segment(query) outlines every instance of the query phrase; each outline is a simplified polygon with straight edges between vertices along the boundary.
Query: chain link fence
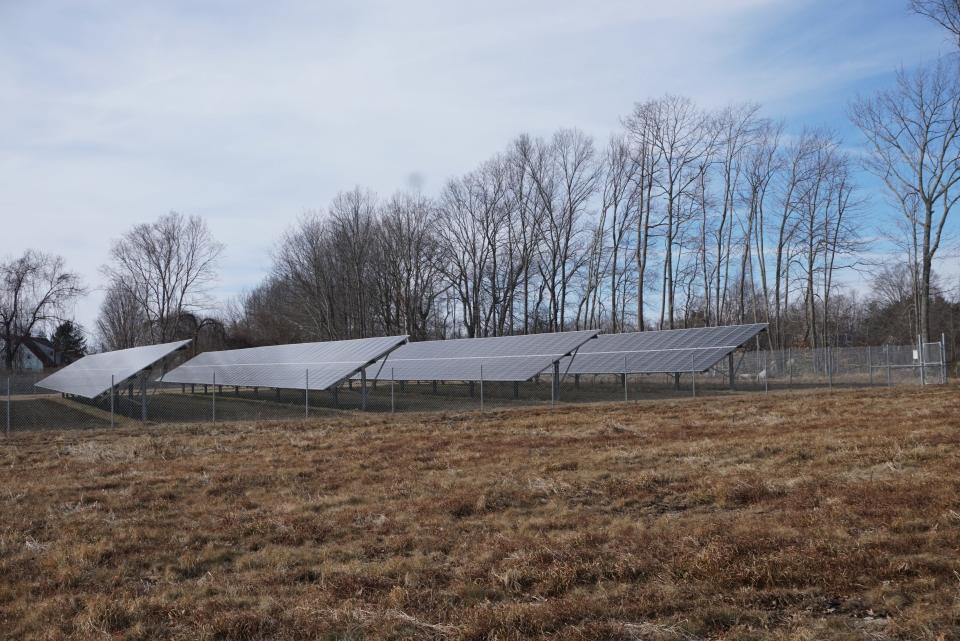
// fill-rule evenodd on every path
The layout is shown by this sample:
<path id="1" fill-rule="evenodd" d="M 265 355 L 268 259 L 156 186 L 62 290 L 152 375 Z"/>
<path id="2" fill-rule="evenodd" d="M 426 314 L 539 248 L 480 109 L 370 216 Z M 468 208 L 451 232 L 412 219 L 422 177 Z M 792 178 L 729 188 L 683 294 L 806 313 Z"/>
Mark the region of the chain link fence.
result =
<path id="1" fill-rule="evenodd" d="M 209 423 L 244 421 L 285 421 L 363 411 L 380 413 L 481 411 L 526 406 L 548 407 L 563 403 L 631 401 L 791 389 L 934 384 L 947 381 L 947 365 L 942 342 L 923 345 L 739 351 L 706 372 L 683 372 L 676 374 L 620 374 L 574 375 L 561 372 L 556 380 L 549 372 L 524 382 L 484 381 L 481 368 L 476 381 L 395 381 L 388 372 L 381 372 L 375 381 L 348 380 L 332 390 L 308 390 L 309 370 L 304 371 L 304 389 L 280 389 L 218 385 L 213 375 L 209 384 L 171 384 L 143 377 L 130 381 L 93 400 L 50 393 L 34 385 L 51 372 L 0 374 L 3 397 L 3 426 L 6 434 L 23 430 L 101 428 L 146 424 Z"/>

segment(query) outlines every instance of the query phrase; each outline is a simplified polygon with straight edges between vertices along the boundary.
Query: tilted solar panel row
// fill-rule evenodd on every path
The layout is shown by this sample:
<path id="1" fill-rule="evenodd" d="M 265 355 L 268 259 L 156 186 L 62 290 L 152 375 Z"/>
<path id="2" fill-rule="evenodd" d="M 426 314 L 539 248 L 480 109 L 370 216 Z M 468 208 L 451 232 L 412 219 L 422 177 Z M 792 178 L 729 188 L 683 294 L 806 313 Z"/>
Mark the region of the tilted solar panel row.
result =
<path id="1" fill-rule="evenodd" d="M 367 377 L 371 380 L 425 381 L 489 381 L 520 382 L 529 380 L 596 338 L 599 333 L 594 330 L 542 334 L 444 340 L 409 343 L 389 354 L 367 370 Z"/>
<path id="2" fill-rule="evenodd" d="M 429 381 L 526 381 L 558 365 L 562 374 L 647 373 L 705 371 L 767 328 L 766 324 L 745 325 L 600 335 L 595 330 L 409 343 L 407 335 L 274 346 L 203 353 L 161 377 L 164 382 L 253 387 L 324 390 L 350 378 L 359 378 L 363 370 L 368 380 Z M 39 382 L 37 386 L 92 399 L 144 371 L 191 342 L 187 340 L 88 356 Z"/>
<path id="3" fill-rule="evenodd" d="M 745 325 L 695 328 L 600 335 L 597 339 L 583 346 L 573 358 L 564 360 L 561 364 L 561 370 L 573 374 L 597 374 L 620 373 L 637 374 L 658 373 L 701 372 L 708 369 L 767 329 L 767 323 Z"/>
<path id="4" fill-rule="evenodd" d="M 228 386 L 259 387 L 289 389 L 325 390 L 348 378 L 360 370 L 370 365 L 408 340 L 408 335 L 385 337 L 261 347 L 203 353 L 163 377 L 162 381 L 185 384 L 214 384 Z"/>
<path id="5" fill-rule="evenodd" d="M 110 390 L 112 386 L 118 386 L 177 351 L 186 347 L 192 341 L 184 340 L 175 342 L 119 350 L 86 356 L 37 383 L 37 387 L 92 399 Z"/>

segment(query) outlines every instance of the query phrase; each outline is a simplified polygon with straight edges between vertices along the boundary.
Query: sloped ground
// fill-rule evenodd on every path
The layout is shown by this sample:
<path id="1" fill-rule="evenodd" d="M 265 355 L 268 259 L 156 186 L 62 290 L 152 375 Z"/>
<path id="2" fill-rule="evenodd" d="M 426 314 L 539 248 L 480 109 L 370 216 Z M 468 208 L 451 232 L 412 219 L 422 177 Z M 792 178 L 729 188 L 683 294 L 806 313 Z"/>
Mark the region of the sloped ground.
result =
<path id="1" fill-rule="evenodd" d="M 371 415 L 291 423 L 230 424 L 17 434 L 0 445 L 0 635 L 14 639 L 362 639 L 366 638 L 477 639 L 960 639 L 960 399 L 956 387 L 758 395 L 454 415 Z"/>

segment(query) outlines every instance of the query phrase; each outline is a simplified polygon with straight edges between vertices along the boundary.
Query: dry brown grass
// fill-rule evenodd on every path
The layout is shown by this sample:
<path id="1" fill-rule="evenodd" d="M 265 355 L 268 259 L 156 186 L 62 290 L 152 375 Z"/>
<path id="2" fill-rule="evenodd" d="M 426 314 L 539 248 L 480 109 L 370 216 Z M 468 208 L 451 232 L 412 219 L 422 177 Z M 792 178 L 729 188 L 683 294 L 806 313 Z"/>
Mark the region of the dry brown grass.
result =
<path id="1" fill-rule="evenodd" d="M 5 638 L 244 639 L 624 639 L 658 641 L 701 639 L 960 639 L 960 398 L 952 387 L 757 396 L 461 415 L 362 416 L 300 423 L 167 427 L 17 435 L 0 445 L 0 632 Z"/>

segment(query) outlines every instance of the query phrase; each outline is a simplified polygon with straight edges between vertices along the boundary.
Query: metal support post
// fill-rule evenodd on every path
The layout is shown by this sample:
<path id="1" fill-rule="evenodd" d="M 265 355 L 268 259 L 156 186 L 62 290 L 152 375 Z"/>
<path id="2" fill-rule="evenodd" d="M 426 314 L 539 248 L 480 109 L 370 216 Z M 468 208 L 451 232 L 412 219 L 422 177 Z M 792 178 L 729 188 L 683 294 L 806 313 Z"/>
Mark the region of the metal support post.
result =
<path id="1" fill-rule="evenodd" d="M 6 411 L 5 413 L 6 417 L 5 426 L 6 436 L 9 437 L 11 429 L 11 405 L 12 401 L 11 396 L 11 377 L 8 373 L 6 389 Z"/>
<path id="2" fill-rule="evenodd" d="M 305 372 L 305 386 L 304 390 L 305 394 L 305 418 L 309 418 L 309 372 L 308 368 Z"/>
<path id="3" fill-rule="evenodd" d="M 367 385 L 367 377 L 366 368 L 361 370 L 361 409 L 366 412 L 367 408 L 367 402 L 368 398 Z"/>
<path id="4" fill-rule="evenodd" d="M 625 354 L 623 360 L 623 372 L 622 377 L 624 397 L 625 402 L 629 400 L 628 395 L 627 372 L 627 357 Z"/>
<path id="5" fill-rule="evenodd" d="M 114 382 L 115 376 L 111 375 L 110 403 L 110 425 L 112 429 L 115 423 L 114 414 L 114 407 L 116 394 L 115 381 Z"/>
<path id="6" fill-rule="evenodd" d="M 337 410 L 339 406 L 339 383 L 334 386 L 331 391 L 333 406 Z"/>
<path id="7" fill-rule="evenodd" d="M 691 366 L 690 370 L 691 376 L 691 384 L 692 394 L 695 399 L 696 397 L 696 372 L 695 357 L 693 353 L 691 353 Z"/>
<path id="8" fill-rule="evenodd" d="M 147 378 L 146 373 L 141 379 L 141 418 L 142 422 L 147 422 Z"/>
<path id="9" fill-rule="evenodd" d="M 675 391 L 679 391 L 680 387 L 680 374 L 681 373 L 678 372 L 674 373 L 674 387 Z"/>
<path id="10" fill-rule="evenodd" d="M 553 363 L 553 386 L 554 392 L 553 394 L 554 404 L 560 400 L 560 364 L 558 360 Z"/>
<path id="11" fill-rule="evenodd" d="M 216 424 L 216 392 L 217 388 L 216 383 L 216 375 L 213 371 L 212 378 L 212 416 L 212 420 L 213 424 Z"/>
<path id="12" fill-rule="evenodd" d="M 872 359 L 872 350 L 870 346 L 867 346 L 867 358 L 869 377 L 869 384 L 873 386 L 874 380 Z"/>
<path id="13" fill-rule="evenodd" d="M 391 399 L 391 413 L 395 413 L 395 403 L 394 380 L 394 369 L 391 367 L 390 389 Z"/>
<path id="14" fill-rule="evenodd" d="M 483 365 L 481 361 L 480 366 L 479 382 L 480 392 L 480 408 L 481 412 L 484 411 L 484 386 Z"/>
<path id="15" fill-rule="evenodd" d="M 728 355 L 728 383 L 730 391 L 736 389 L 735 379 L 734 362 L 734 353 L 730 352 Z"/>
<path id="16" fill-rule="evenodd" d="M 518 401 L 519 397 L 519 382 L 515 381 L 513 383 L 513 399 Z"/>

